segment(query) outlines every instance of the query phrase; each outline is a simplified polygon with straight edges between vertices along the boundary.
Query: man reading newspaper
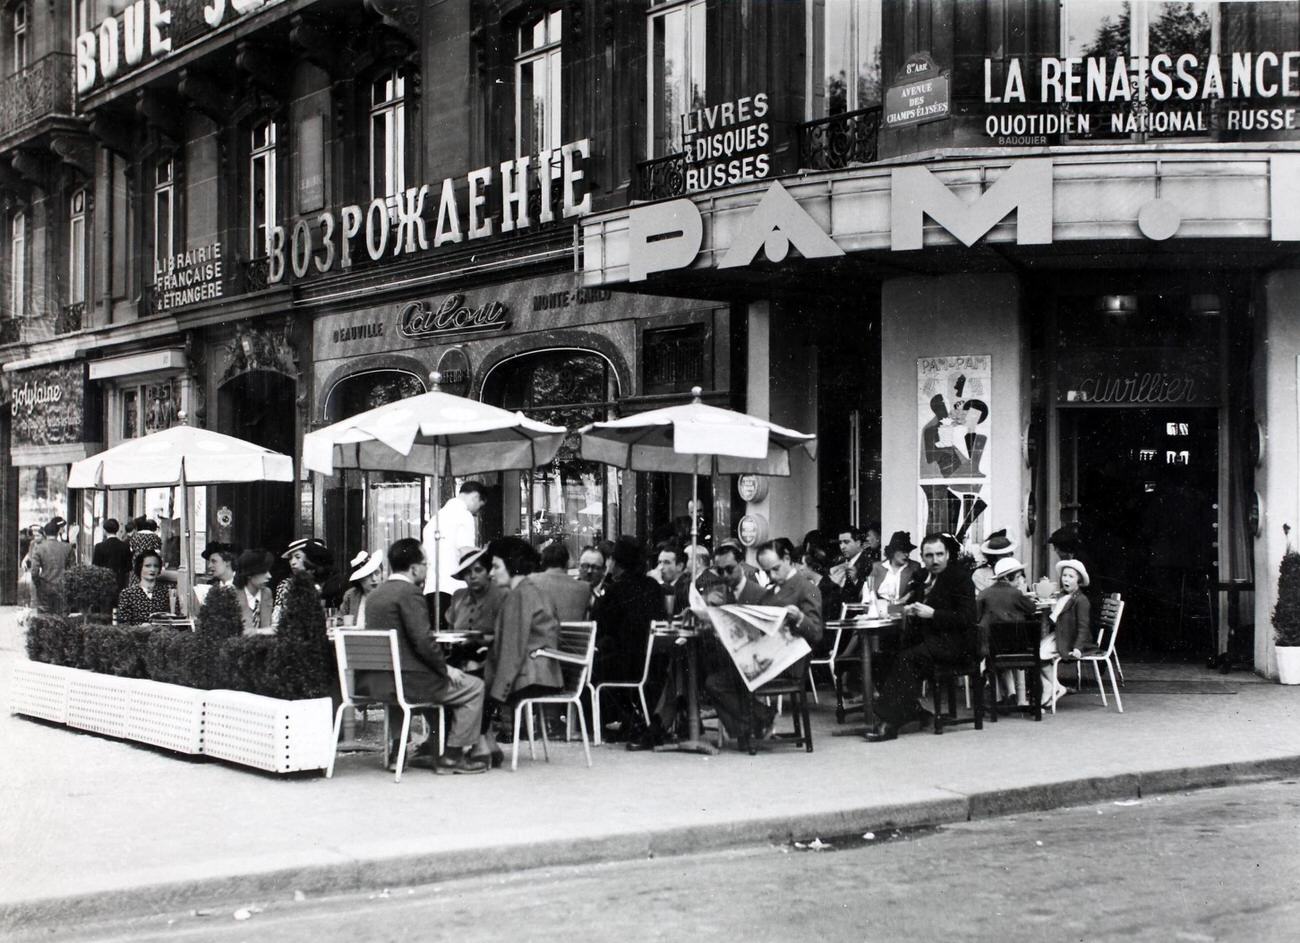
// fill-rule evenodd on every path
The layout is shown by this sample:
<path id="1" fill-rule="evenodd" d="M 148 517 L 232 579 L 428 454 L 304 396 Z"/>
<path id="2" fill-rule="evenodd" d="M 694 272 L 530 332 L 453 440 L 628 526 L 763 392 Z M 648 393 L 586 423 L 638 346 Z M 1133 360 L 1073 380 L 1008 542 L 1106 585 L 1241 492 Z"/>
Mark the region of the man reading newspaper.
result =
<path id="1" fill-rule="evenodd" d="M 805 673 L 811 645 L 820 639 L 823 628 L 820 591 L 793 563 L 794 547 L 787 538 L 779 538 L 760 545 L 757 554 L 758 564 L 771 581 L 756 605 L 705 606 L 697 591 L 692 594 L 693 608 L 712 624 L 735 666 L 711 673 L 704 684 L 729 735 L 739 740 L 747 735 L 763 739 L 770 737 L 775 715 L 773 709 L 762 703 L 752 704 L 753 729 L 745 730 L 747 701 L 755 700 L 751 691 L 778 677 L 800 679 Z"/>

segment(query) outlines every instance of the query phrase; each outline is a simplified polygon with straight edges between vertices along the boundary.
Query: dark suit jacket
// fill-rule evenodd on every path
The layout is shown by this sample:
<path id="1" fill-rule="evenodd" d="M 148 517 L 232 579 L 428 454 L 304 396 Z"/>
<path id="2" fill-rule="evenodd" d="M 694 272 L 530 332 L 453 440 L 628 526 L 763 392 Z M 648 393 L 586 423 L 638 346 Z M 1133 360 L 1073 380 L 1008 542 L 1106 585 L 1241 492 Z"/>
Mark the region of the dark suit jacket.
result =
<path id="1" fill-rule="evenodd" d="M 791 633 L 804 639 L 816 650 L 823 636 L 822 600 L 820 590 L 804 573 L 797 570 L 780 584 L 770 584 L 764 591 L 760 601 L 762 605 L 785 607 L 791 605 L 798 607 L 805 617 L 797 624 L 790 624 Z M 806 672 L 807 656 L 784 671 L 782 677 L 788 679 L 802 678 Z"/>
<path id="2" fill-rule="evenodd" d="M 1059 654 L 1064 657 L 1073 649 L 1087 650 L 1095 647 L 1095 640 L 1091 628 L 1091 605 L 1087 596 L 1081 591 L 1076 591 L 1059 615 L 1055 623 L 1055 632 Z"/>
<path id="3" fill-rule="evenodd" d="M 545 648 L 556 649 L 559 644 L 560 621 L 552 599 L 528 576 L 506 595 L 497 615 L 495 637 L 484 666 L 484 679 L 490 699 L 505 702 L 515 692 L 534 686 L 562 689 L 564 682 L 559 663 L 551 659 L 530 657 L 531 652 Z"/>
<path id="4" fill-rule="evenodd" d="M 912 602 L 920 602 L 936 610 L 932 619 L 909 618 L 909 636 L 919 633 L 922 638 L 935 643 L 951 658 L 956 659 L 973 654 L 978 648 L 976 633 L 976 600 L 973 584 L 968 572 L 958 565 L 950 563 L 927 589 L 926 582 L 930 573 L 923 569 L 918 572 L 912 584 Z"/>
<path id="5" fill-rule="evenodd" d="M 403 688 L 409 701 L 435 701 L 445 694 L 449 685 L 447 668 L 442 650 L 433 640 L 427 603 L 420 588 L 407 580 L 391 577 L 366 596 L 366 623 L 369 630 L 398 629 L 397 639 L 402 665 Z M 394 694 L 390 675 L 375 672 L 357 671 L 356 687 L 359 692 L 379 697 L 390 697 Z"/>
<path id="6" fill-rule="evenodd" d="M 592 617 L 597 623 L 597 682 L 638 680 L 642 670 L 651 621 L 665 618 L 661 585 L 648 576 L 624 573 L 605 580 L 603 594 L 592 602 Z"/>
<path id="7" fill-rule="evenodd" d="M 553 602 L 561 622 L 585 621 L 587 617 L 591 602 L 591 586 L 586 582 L 561 573 L 545 571 L 533 574 L 529 577 Z"/>
<path id="8" fill-rule="evenodd" d="M 1015 622 L 1032 620 L 1036 611 L 1034 603 L 1027 595 L 1008 582 L 998 580 L 977 595 L 977 611 L 979 623 L 979 649 L 981 656 L 988 655 L 988 639 L 989 627 L 996 622 Z"/>
<path id="9" fill-rule="evenodd" d="M 109 537 L 94 546 L 92 554 L 92 565 L 108 568 L 114 572 L 118 579 L 118 590 L 125 588 L 131 565 L 131 551 L 124 541 L 116 537 Z"/>
<path id="10" fill-rule="evenodd" d="M 898 587 L 900 602 L 905 597 L 917 573 L 921 571 L 921 566 L 917 561 L 909 559 L 904 565 L 899 576 Z M 872 564 L 871 579 L 873 588 L 878 592 L 879 587 L 888 576 L 889 569 L 886 563 L 882 562 Z"/>

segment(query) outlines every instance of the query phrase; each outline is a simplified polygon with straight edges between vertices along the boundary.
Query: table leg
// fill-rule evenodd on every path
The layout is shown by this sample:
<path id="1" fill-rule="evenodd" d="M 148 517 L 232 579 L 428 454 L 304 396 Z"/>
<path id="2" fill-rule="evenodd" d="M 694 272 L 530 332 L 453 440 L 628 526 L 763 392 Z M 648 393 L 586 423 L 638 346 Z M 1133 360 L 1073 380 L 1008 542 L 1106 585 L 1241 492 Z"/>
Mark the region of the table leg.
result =
<path id="1" fill-rule="evenodd" d="M 873 702 L 872 681 L 871 639 L 864 637 L 862 641 L 861 672 L 864 726 L 869 730 L 874 727 L 875 722 Z"/>
<path id="2" fill-rule="evenodd" d="M 718 754 L 718 747 L 702 739 L 698 687 L 698 658 L 697 651 L 698 639 L 693 639 L 687 644 L 686 661 L 686 686 L 689 736 L 687 740 L 671 744 L 665 744 L 655 748 L 656 752 L 686 752 L 713 755 Z"/>

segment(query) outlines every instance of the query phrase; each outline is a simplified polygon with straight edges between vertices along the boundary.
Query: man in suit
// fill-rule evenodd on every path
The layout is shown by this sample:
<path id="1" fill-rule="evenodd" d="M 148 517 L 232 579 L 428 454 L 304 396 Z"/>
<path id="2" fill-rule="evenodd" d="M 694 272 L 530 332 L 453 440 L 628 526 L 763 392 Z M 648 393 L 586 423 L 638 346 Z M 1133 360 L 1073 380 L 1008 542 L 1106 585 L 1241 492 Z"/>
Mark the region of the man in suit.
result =
<path id="1" fill-rule="evenodd" d="M 791 633 L 803 638 L 813 647 L 820 641 L 823 629 L 820 591 L 796 565 L 793 543 L 786 538 L 778 538 L 758 546 L 757 565 L 769 576 L 769 584 L 757 601 L 762 605 L 783 608 L 786 612 L 785 622 Z M 706 688 L 718 712 L 719 718 L 729 733 L 738 739 L 746 733 L 759 739 L 770 737 L 775 715 L 774 709 L 756 701 L 752 706 L 755 728 L 745 732 L 746 700 L 755 700 L 745 687 L 733 665 L 728 665 L 706 678 Z M 807 673 L 807 660 L 805 656 L 781 674 L 782 679 L 800 679 Z"/>
<path id="2" fill-rule="evenodd" d="M 686 559 L 686 553 L 673 541 L 664 541 L 657 546 L 657 563 L 661 580 L 662 594 L 665 600 L 671 599 L 671 614 L 669 610 L 669 603 L 665 602 L 664 617 L 676 616 L 689 607 L 689 591 L 691 582 Z"/>
<path id="3" fill-rule="evenodd" d="M 442 650 L 433 639 L 428 607 L 422 591 L 428 567 L 419 539 L 403 537 L 390 545 L 387 555 L 391 576 L 367 596 L 367 624 L 375 629 L 396 629 L 401 660 L 404 692 L 408 700 L 430 702 L 454 709 L 444 755 L 436 757 L 434 744 L 417 752 L 410 765 L 433 769 L 438 774 L 470 774 L 486 772 L 487 763 L 468 756 L 480 735 L 484 696 L 483 682 L 446 663 Z M 355 684 L 357 693 L 383 698 L 395 695 L 392 673 L 356 671 Z"/>
<path id="4" fill-rule="evenodd" d="M 35 606 L 39 611 L 62 614 L 65 608 L 64 577 L 66 571 L 75 561 L 75 550 L 62 536 L 66 521 L 61 517 L 55 517 L 43 527 L 45 539 L 34 546 L 29 555 L 35 600 Z"/>
<path id="5" fill-rule="evenodd" d="M 591 584 L 583 579 L 570 577 L 567 572 L 570 558 L 569 552 L 564 543 L 555 540 L 540 551 L 542 571 L 531 576 L 532 581 L 554 602 L 561 623 L 586 620 L 591 602 Z"/>
<path id="6" fill-rule="evenodd" d="M 238 555 L 233 585 L 237 589 L 245 635 L 272 633 L 273 598 L 269 585 L 272 560 L 270 553 L 260 549 L 250 549 Z"/>
<path id="7" fill-rule="evenodd" d="M 861 600 L 863 587 L 870 570 L 874 557 L 867 549 L 868 532 L 856 527 L 849 527 L 839 531 L 838 540 L 842 560 L 830 569 L 830 578 L 842 588 L 841 598 L 845 602 L 857 603 Z"/>
<path id="8" fill-rule="evenodd" d="M 106 568 L 112 570 L 117 578 L 119 591 L 125 588 L 131 565 L 131 555 L 128 545 L 117 535 L 121 525 L 115 518 L 109 518 L 104 521 L 103 527 L 105 534 L 105 539 L 94 546 L 92 553 L 92 565 Z"/>
<path id="9" fill-rule="evenodd" d="M 931 533 L 922 542 L 922 558 L 926 569 L 924 575 L 918 573 L 912 584 L 911 601 L 904 608 L 909 630 L 895 664 L 882 689 L 876 712 L 879 719 L 875 728 L 865 735 L 868 743 L 897 739 L 899 728 L 919 714 L 916 702 L 923 682 L 930 676 L 936 664 L 959 664 L 974 655 L 975 643 L 976 601 L 972 581 L 965 569 L 951 564 L 951 548 L 940 533 Z"/>

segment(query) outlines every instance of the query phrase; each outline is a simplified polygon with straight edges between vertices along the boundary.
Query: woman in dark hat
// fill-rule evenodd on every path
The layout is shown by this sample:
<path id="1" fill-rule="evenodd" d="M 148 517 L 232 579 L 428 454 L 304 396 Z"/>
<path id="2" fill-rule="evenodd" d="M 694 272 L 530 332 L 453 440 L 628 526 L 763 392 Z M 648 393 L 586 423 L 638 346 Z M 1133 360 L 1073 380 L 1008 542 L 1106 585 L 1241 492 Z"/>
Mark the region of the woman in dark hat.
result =
<path id="1" fill-rule="evenodd" d="M 994 569 L 998 560 L 1009 557 L 1017 550 L 1016 540 L 1007 536 L 1007 530 L 1003 529 L 992 533 L 978 548 L 984 561 L 973 570 L 971 576 L 977 595 L 995 582 Z"/>
<path id="2" fill-rule="evenodd" d="M 133 560 L 141 553 L 147 550 L 155 551 L 161 556 L 163 548 L 161 539 L 157 531 L 158 523 L 142 514 L 133 520 L 134 529 L 128 533 L 127 540 Z M 134 585 L 139 581 L 133 569 L 128 585 Z"/>
<path id="3" fill-rule="evenodd" d="M 909 532 L 899 531 L 893 534 L 883 551 L 883 560 L 872 565 L 870 585 L 877 598 L 888 603 L 901 603 L 906 601 L 905 597 L 913 577 L 920 569 L 920 563 L 910 558 L 910 553 L 917 548 L 911 541 Z"/>
<path id="4" fill-rule="evenodd" d="M 322 540 L 314 538 L 300 538 L 291 542 L 281 558 L 288 561 L 291 575 L 280 582 L 276 588 L 274 604 L 273 625 L 279 626 L 292 578 L 301 572 L 310 576 L 323 605 L 330 605 L 331 601 L 337 603 L 342 590 L 335 576 L 332 555 Z"/>
<path id="5" fill-rule="evenodd" d="M 117 622 L 121 625 L 135 625 L 147 623 L 155 613 L 168 613 L 170 609 L 168 595 L 159 582 L 162 566 L 162 557 L 158 550 L 147 550 L 135 555 L 132 566 L 135 582 L 120 592 L 117 604 Z"/>
<path id="6" fill-rule="evenodd" d="M 270 552 L 259 549 L 253 549 L 242 552 L 238 558 L 234 585 L 238 592 L 245 635 L 258 634 L 268 634 L 274 632 L 272 595 L 268 585 L 272 561 Z"/>

